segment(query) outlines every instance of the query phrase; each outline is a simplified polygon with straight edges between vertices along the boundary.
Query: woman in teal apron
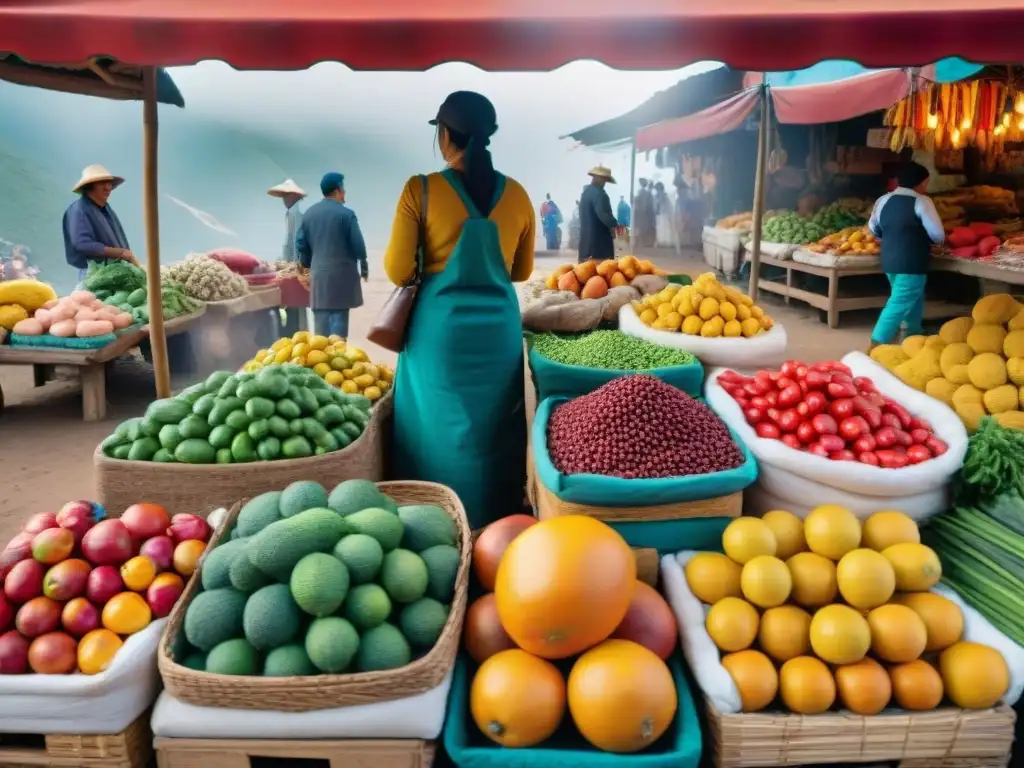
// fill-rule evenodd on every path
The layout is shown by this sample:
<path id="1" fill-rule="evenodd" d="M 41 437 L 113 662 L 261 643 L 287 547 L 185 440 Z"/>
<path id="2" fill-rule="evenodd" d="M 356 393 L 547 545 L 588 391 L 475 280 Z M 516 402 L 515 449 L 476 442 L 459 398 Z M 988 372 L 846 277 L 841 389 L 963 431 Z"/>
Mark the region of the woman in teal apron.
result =
<path id="1" fill-rule="evenodd" d="M 470 92 L 455 92 L 444 101 L 435 120 L 439 148 L 449 167 L 445 172 L 410 178 L 399 202 L 384 268 L 395 285 L 407 284 L 421 265 L 423 277 L 397 366 L 394 400 L 394 477 L 439 482 L 457 491 L 474 529 L 522 509 L 525 474 L 526 434 L 521 320 L 513 282 L 527 279 L 532 272 L 536 229 L 534 207 L 522 186 L 494 170 L 487 146 L 497 127 L 495 108 L 483 95 Z"/>

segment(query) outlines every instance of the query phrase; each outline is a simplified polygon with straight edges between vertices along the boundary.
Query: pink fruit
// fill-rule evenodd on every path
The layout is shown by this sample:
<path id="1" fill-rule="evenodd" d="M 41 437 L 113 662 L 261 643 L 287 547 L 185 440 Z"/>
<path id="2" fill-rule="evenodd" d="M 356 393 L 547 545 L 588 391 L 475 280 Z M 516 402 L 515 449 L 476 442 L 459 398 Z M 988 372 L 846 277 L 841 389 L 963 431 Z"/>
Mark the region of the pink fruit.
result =
<path id="1" fill-rule="evenodd" d="M 0 633 L 7 631 L 13 621 L 14 615 L 14 609 L 3 593 L 0 591 Z"/>
<path id="2" fill-rule="evenodd" d="M 206 541 L 213 530 L 204 519 L 195 515 L 184 513 L 178 513 L 171 519 L 171 523 L 166 532 L 176 543 L 191 539 Z"/>
<path id="3" fill-rule="evenodd" d="M 83 554 L 88 561 L 95 565 L 119 565 L 131 558 L 135 553 L 134 542 L 128 529 L 120 520 L 114 519 L 100 521 L 87 532 L 82 539 L 81 547 Z"/>
<path id="4" fill-rule="evenodd" d="M 125 590 L 118 568 L 110 565 L 103 565 L 93 569 L 88 577 L 86 587 L 86 596 L 90 602 L 98 606 L 103 606 L 110 598 Z"/>
<path id="5" fill-rule="evenodd" d="M 63 632 L 50 632 L 34 639 L 29 648 L 28 655 L 29 665 L 34 672 L 41 674 L 69 674 L 77 669 L 77 641 Z"/>
<path id="6" fill-rule="evenodd" d="M 179 575 L 171 573 L 164 573 L 157 576 L 146 592 L 146 600 L 152 612 L 154 618 L 162 618 L 169 615 L 184 590 L 184 582 Z"/>
<path id="7" fill-rule="evenodd" d="M 27 521 L 22 530 L 27 533 L 36 534 L 44 530 L 58 527 L 57 519 L 55 514 L 46 512 L 48 513 L 38 513 L 34 515 Z"/>
<path id="8" fill-rule="evenodd" d="M 40 532 L 32 539 L 32 552 L 34 559 L 46 565 L 54 565 L 69 557 L 74 548 L 75 540 L 72 532 L 62 528 L 51 528 Z"/>
<path id="9" fill-rule="evenodd" d="M 128 529 L 134 539 L 143 540 L 163 534 L 171 523 L 170 517 L 164 508 L 158 505 L 149 503 L 139 503 L 131 506 L 121 515 L 120 519 Z"/>
<path id="10" fill-rule="evenodd" d="M 82 637 L 89 632 L 101 626 L 101 614 L 98 608 L 84 598 L 78 597 L 73 599 L 64 606 L 61 615 L 61 623 L 66 632 L 75 637 Z"/>
<path id="11" fill-rule="evenodd" d="M 96 509 L 90 501 L 79 500 L 66 503 L 57 514 L 56 519 L 59 526 L 73 533 L 76 543 L 81 541 L 85 534 L 94 524 L 96 520 Z"/>
<path id="12" fill-rule="evenodd" d="M 23 532 L 18 534 L 8 543 L 0 556 L 0 579 L 4 578 L 12 567 L 18 562 L 31 558 L 31 544 L 34 534 Z"/>
<path id="13" fill-rule="evenodd" d="M 60 625 L 62 605 L 49 597 L 36 597 L 22 605 L 16 614 L 16 629 L 27 638 L 33 638 L 54 631 Z"/>
<path id="14" fill-rule="evenodd" d="M 50 567 L 43 580 L 43 594 L 62 603 L 84 593 L 91 568 L 86 561 L 79 559 L 69 559 Z"/>
<path id="15" fill-rule="evenodd" d="M 29 642 L 16 631 L 13 630 L 0 635 L 0 675 L 25 674 L 28 670 L 28 658 Z"/>
<path id="16" fill-rule="evenodd" d="M 46 566 L 32 559 L 19 561 L 11 568 L 4 580 L 4 593 L 9 600 L 14 603 L 25 603 L 42 594 L 43 580 L 46 570 Z"/>
<path id="17" fill-rule="evenodd" d="M 163 535 L 159 535 L 146 540 L 142 545 L 140 549 L 140 555 L 144 555 L 148 557 L 152 560 L 159 570 L 168 570 L 171 566 L 175 544 L 170 537 Z"/>

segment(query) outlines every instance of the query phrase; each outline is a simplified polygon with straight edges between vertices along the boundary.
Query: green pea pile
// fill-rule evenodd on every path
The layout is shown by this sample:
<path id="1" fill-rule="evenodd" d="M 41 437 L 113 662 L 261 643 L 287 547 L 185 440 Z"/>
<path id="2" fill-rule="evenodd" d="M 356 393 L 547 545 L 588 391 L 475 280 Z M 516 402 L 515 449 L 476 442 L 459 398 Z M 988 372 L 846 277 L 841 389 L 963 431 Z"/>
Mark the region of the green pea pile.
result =
<path id="1" fill-rule="evenodd" d="M 614 330 L 598 330 L 586 334 L 573 336 L 561 336 L 551 333 L 538 334 L 533 337 L 533 349 L 539 354 L 551 360 L 565 364 L 598 369 L 642 371 L 658 368 L 693 364 L 697 359 L 689 352 L 659 346 Z"/>

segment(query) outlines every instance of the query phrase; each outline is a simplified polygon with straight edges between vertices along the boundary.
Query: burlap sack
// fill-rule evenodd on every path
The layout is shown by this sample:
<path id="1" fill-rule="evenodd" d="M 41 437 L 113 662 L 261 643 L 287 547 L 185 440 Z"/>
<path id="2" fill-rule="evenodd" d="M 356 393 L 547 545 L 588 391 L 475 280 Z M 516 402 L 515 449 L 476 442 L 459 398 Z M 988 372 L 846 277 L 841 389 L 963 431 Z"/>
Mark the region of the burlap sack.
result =
<path id="1" fill-rule="evenodd" d="M 572 293 L 566 292 L 545 294 L 527 307 L 522 313 L 522 322 L 524 329 L 537 332 L 552 332 L 575 333 L 590 330 L 598 326 L 603 317 L 604 301 L 594 299 L 578 300 Z"/>
<path id="2" fill-rule="evenodd" d="M 657 294 L 669 284 L 666 278 L 654 275 L 642 275 L 633 279 L 630 284 L 634 288 L 638 290 L 643 295 Z"/>
<path id="3" fill-rule="evenodd" d="M 618 312 L 621 307 L 635 300 L 639 300 L 641 295 L 639 290 L 630 286 L 620 286 L 611 289 L 605 297 L 600 301 L 604 301 L 603 317 L 602 319 L 607 322 L 617 322 Z"/>

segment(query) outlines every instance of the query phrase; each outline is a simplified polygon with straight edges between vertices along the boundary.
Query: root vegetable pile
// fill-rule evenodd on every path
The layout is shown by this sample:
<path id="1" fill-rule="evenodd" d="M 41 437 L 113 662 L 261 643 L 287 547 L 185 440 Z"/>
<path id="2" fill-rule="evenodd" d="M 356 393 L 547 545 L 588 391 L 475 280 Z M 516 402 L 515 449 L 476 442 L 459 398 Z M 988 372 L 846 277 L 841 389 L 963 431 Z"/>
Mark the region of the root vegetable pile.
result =
<path id="1" fill-rule="evenodd" d="M 617 379 L 586 395 L 559 406 L 550 419 L 547 433 L 549 453 L 556 468 L 563 474 L 596 474 L 631 479 L 680 477 L 729 470 L 742 464 L 743 456 L 725 425 L 708 407 L 653 376 L 640 374 Z"/>
<path id="2" fill-rule="evenodd" d="M 887 469 L 897 469 L 929 460 L 946 452 L 947 444 L 934 435 L 930 423 L 914 417 L 901 405 L 878 392 L 873 382 L 868 377 L 854 377 L 847 366 L 838 362 L 820 362 L 809 366 L 797 361 L 788 361 L 777 371 L 760 370 L 751 378 L 730 371 L 720 374 L 717 381 L 741 406 L 747 421 L 761 438 L 778 439 L 791 448 L 834 460 L 854 461 Z"/>
<path id="3" fill-rule="evenodd" d="M 613 330 L 602 330 L 579 336 L 560 336 L 549 333 L 535 335 L 532 348 L 539 354 L 549 359 L 569 365 L 610 370 L 649 370 L 657 368 L 695 364 L 696 359 L 690 352 L 660 346 Z"/>

